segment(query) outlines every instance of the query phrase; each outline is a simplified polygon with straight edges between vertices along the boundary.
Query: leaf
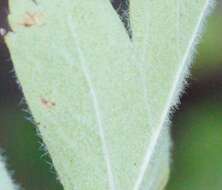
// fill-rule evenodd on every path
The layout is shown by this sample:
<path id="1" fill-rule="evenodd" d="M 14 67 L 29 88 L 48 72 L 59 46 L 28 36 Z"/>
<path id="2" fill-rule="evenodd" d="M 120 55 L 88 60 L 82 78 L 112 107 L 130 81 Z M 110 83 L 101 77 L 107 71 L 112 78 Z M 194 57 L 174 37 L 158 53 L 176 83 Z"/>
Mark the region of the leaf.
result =
<path id="1" fill-rule="evenodd" d="M 160 189 L 165 185 L 169 171 L 169 157 L 170 151 L 169 128 L 163 128 L 163 118 L 167 114 L 169 107 L 166 102 L 174 82 L 172 75 L 177 69 L 179 59 L 173 59 L 173 54 L 177 48 L 169 48 L 166 52 L 158 46 L 160 41 L 164 48 L 171 38 L 166 38 L 166 32 L 172 32 L 172 36 L 176 35 L 173 30 L 175 26 L 173 21 L 175 17 L 169 12 L 172 28 L 166 29 L 158 24 L 164 24 L 165 18 L 165 13 L 157 20 L 149 34 L 154 36 L 155 41 L 143 40 L 145 46 L 141 45 L 139 33 L 144 29 L 140 23 L 150 21 L 146 17 L 140 22 L 135 20 L 132 27 L 133 43 L 129 37 L 121 21 L 108 0 L 106 1 L 96 0 L 92 1 L 70 0 L 58 1 L 40 0 L 35 3 L 29 0 L 12 0 L 10 4 L 11 13 L 10 22 L 14 33 L 8 34 L 6 38 L 15 67 L 16 72 L 28 104 L 51 156 L 56 170 L 65 190 L 106 190 L 131 189 L 135 190 L 148 189 Z M 173 10 L 175 6 L 171 1 L 165 3 L 158 1 L 150 12 L 153 20 L 156 16 L 154 11 L 160 11 L 159 7 L 163 7 L 170 2 Z M 190 18 L 185 22 L 190 30 L 185 35 L 188 41 L 192 35 L 196 22 L 188 22 Z M 171 57 L 173 61 L 171 65 L 176 67 L 171 70 L 167 70 L 165 76 L 163 70 L 169 68 L 163 67 L 163 63 L 167 64 Z M 202 4 L 196 4 L 199 8 L 192 9 L 197 17 L 200 13 Z M 132 13 L 139 12 L 140 1 L 138 1 L 137 8 Z M 154 61 L 159 71 L 152 69 Z M 132 14 L 132 20 L 138 18 Z M 142 32 L 141 37 L 149 33 Z M 148 52 L 149 59 L 145 56 Z"/>
<path id="2" fill-rule="evenodd" d="M 133 48 L 126 31 L 117 15 L 109 2 L 97 0 L 92 2 L 76 1 L 52 1 L 38 1 L 38 6 L 28 0 L 13 0 L 10 5 L 12 14 L 9 19 L 14 32 L 9 34 L 6 39 L 15 65 L 15 69 L 28 104 L 36 122 L 40 124 L 39 128 L 51 156 L 59 177 L 65 189 L 103 190 L 110 189 L 130 189 L 134 182 L 135 175 L 138 170 L 138 163 L 145 148 L 144 140 L 148 137 L 140 138 L 143 134 L 148 134 L 147 126 L 148 122 L 140 75 L 133 52 Z"/>
<path id="3" fill-rule="evenodd" d="M 11 178 L 9 173 L 6 168 L 4 161 L 4 160 L 1 156 L 0 154 L 0 189 L 3 190 L 18 190 L 19 188 L 18 186 L 14 184 L 13 180 Z"/>
<path id="4" fill-rule="evenodd" d="M 151 138 L 147 139 L 147 150 L 133 190 L 146 189 L 144 187 L 147 179 L 152 179 L 152 172 L 148 171 L 152 162 L 152 157 L 158 146 L 158 142 L 162 132 L 168 120 L 169 113 L 171 108 L 178 103 L 179 95 L 183 88 L 184 78 L 186 77 L 197 40 L 199 37 L 204 19 L 208 12 L 208 9 L 211 1 L 205 0 L 192 1 L 188 0 L 171 0 L 165 1 L 159 0 L 155 1 L 137 0 L 132 0 L 130 12 L 133 35 L 133 40 L 137 53 L 141 59 L 142 74 L 144 77 L 144 82 L 148 89 L 147 97 L 148 97 L 150 109 L 151 126 L 153 131 Z M 158 163 L 152 166 L 154 167 L 158 167 Z M 147 189 L 157 189 L 151 187 Z M 164 171 L 162 175 L 166 175 Z"/>

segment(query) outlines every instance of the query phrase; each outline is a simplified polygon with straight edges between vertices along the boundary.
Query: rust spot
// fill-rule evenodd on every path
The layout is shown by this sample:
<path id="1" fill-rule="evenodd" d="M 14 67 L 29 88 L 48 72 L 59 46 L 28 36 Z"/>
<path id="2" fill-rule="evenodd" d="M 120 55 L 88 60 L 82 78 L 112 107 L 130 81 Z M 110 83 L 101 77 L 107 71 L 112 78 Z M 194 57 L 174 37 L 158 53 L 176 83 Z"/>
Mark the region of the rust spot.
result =
<path id="1" fill-rule="evenodd" d="M 52 108 L 52 107 L 56 106 L 56 103 L 52 101 L 46 100 L 45 98 L 41 98 L 41 102 L 44 107 L 48 109 Z"/>
<path id="2" fill-rule="evenodd" d="M 32 27 L 34 25 L 40 25 L 41 23 L 41 19 L 43 15 L 41 14 L 43 13 L 34 13 L 26 12 L 25 16 L 22 22 L 20 23 L 19 24 L 25 27 Z"/>

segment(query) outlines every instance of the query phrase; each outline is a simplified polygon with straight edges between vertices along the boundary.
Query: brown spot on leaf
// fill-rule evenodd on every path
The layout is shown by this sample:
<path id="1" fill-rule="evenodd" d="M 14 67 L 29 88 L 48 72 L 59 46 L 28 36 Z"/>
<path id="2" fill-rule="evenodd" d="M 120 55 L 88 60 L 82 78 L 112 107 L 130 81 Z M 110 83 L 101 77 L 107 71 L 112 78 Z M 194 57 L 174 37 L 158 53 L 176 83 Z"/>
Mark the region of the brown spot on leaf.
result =
<path id="1" fill-rule="evenodd" d="M 44 99 L 46 98 L 41 98 L 41 102 L 44 107 L 48 109 L 52 108 L 52 107 L 56 106 L 56 103 L 52 101 L 48 100 Z"/>
<path id="2" fill-rule="evenodd" d="M 36 13 L 26 12 L 25 16 L 22 22 L 18 23 L 21 25 L 25 27 L 32 27 L 34 25 L 41 25 L 41 19 L 43 15 L 42 13 Z"/>

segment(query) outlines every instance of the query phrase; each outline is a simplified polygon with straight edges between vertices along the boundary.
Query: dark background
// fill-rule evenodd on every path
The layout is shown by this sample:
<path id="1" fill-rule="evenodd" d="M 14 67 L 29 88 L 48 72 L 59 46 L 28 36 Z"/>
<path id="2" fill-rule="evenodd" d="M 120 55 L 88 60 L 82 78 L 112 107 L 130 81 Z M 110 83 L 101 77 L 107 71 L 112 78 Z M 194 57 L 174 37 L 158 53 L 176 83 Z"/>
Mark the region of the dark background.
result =
<path id="1" fill-rule="evenodd" d="M 197 49 L 197 53 L 192 70 L 192 75 L 188 81 L 189 85 L 181 100 L 181 104 L 173 116 L 172 135 L 174 144 L 172 152 L 172 164 L 171 175 L 167 190 L 222 190 L 222 90 L 222 2 L 218 1 L 217 7 L 213 14 L 210 18 L 205 31 L 201 42 Z M 3 155 L 7 155 L 9 168 L 14 171 L 14 177 L 26 190 L 61 190 L 62 188 L 56 178 L 55 173 L 50 164 L 50 158 L 44 152 L 41 147 L 42 141 L 37 135 L 35 127 L 28 120 L 29 116 L 25 111 L 26 106 L 22 100 L 22 93 L 17 84 L 9 54 L 2 38 L 0 38 L 0 146 L 4 151 Z M 7 24 L 7 0 L 0 0 L 0 26 L 10 30 L 10 28 Z M 127 5 L 123 3 L 119 12 L 121 15 L 121 10 L 126 9 Z M 119 7 L 120 0 L 115 2 L 115 8 Z"/>

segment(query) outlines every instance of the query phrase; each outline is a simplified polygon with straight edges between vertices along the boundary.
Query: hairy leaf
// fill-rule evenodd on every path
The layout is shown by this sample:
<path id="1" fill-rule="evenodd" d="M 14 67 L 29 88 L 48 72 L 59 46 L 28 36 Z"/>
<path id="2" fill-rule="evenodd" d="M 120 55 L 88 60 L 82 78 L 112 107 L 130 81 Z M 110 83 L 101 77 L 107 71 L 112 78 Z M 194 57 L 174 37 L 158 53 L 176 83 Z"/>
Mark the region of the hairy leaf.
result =
<path id="1" fill-rule="evenodd" d="M 147 179 L 152 179 L 153 175 L 149 168 L 158 167 L 158 162 L 153 165 L 152 162 L 152 157 L 158 146 L 158 142 L 162 132 L 168 122 L 168 118 L 171 107 L 177 104 L 180 92 L 183 87 L 183 81 L 187 74 L 190 61 L 193 53 L 194 47 L 200 34 L 201 27 L 210 4 L 210 0 L 199 0 L 195 1 L 187 0 L 169 0 L 165 1 L 159 0 L 155 1 L 139 0 L 132 0 L 131 5 L 130 12 L 133 35 L 133 42 L 138 55 L 141 59 L 142 74 L 144 77 L 144 82 L 148 89 L 146 93 L 148 98 L 150 109 L 150 119 L 152 131 L 152 136 L 147 141 L 147 150 L 145 154 L 144 159 L 135 184 L 134 190 L 144 189 Z M 168 168 L 168 163 L 164 165 Z M 148 189 L 157 189 L 151 187 Z M 161 175 L 165 175 L 164 171 Z"/>
<path id="2" fill-rule="evenodd" d="M 10 21 L 14 32 L 7 36 L 7 40 L 15 66 L 16 71 L 29 106 L 49 151 L 56 169 L 65 189 L 102 189 L 131 189 L 138 167 L 138 163 L 145 148 L 144 142 L 148 136 L 139 137 L 143 134 L 149 133 L 145 104 L 139 71 L 132 51 L 133 49 L 126 31 L 119 18 L 115 13 L 109 2 L 97 0 L 92 2 L 76 1 L 52 1 L 38 1 L 37 5 L 28 0 L 13 0 L 11 4 L 11 12 Z"/>
<path id="3" fill-rule="evenodd" d="M 129 37 L 121 21 L 109 1 L 96 0 L 92 1 L 73 0 L 55 1 L 43 0 L 34 1 L 28 0 L 10 0 L 10 23 L 13 30 L 6 38 L 15 65 L 15 69 L 29 107 L 39 128 L 65 190 L 108 190 L 119 190 L 123 189 L 142 190 L 162 189 L 166 183 L 169 171 L 169 158 L 170 150 L 169 129 L 163 127 L 171 105 L 171 99 L 177 95 L 177 91 L 184 76 L 181 69 L 189 56 L 191 47 L 196 36 L 205 9 L 203 0 L 193 2 L 186 0 L 182 1 L 159 1 L 131 0 L 132 41 Z"/>

